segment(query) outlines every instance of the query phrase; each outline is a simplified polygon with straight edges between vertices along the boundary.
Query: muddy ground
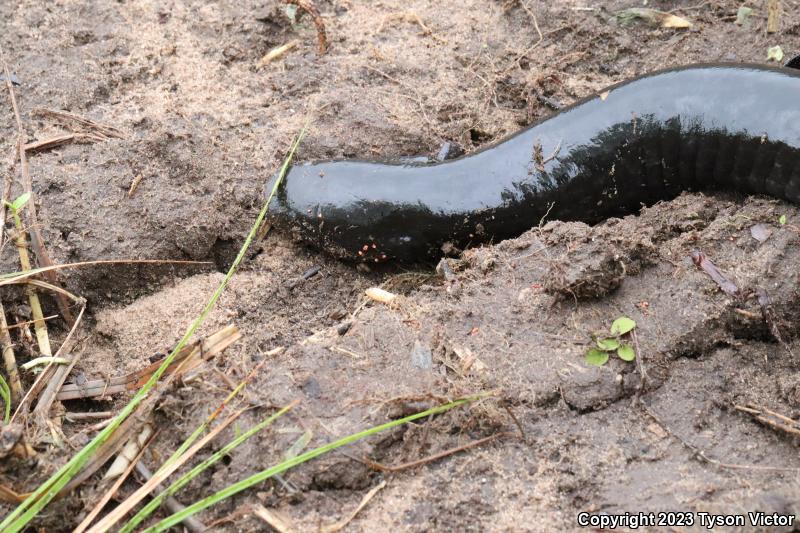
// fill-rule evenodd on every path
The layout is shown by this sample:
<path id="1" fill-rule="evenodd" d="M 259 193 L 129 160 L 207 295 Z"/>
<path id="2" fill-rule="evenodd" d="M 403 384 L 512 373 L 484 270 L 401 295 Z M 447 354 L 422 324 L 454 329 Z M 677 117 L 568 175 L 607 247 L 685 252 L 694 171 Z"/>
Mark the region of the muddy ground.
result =
<path id="1" fill-rule="evenodd" d="M 252 253 L 200 333 L 235 322 L 245 335 L 196 380 L 175 389 L 156 414 L 161 433 L 143 460 L 153 469 L 204 417 L 270 350 L 280 346 L 244 394 L 253 407 L 237 424 L 244 429 L 295 398 L 302 401 L 283 423 L 253 439 L 178 495 L 189 503 L 276 462 L 303 431 L 312 431 L 311 447 L 463 394 L 494 390 L 495 398 L 382 435 L 304 465 L 212 508 L 199 517 L 215 531 L 264 531 L 268 527 L 248 510 L 254 502 L 281 513 L 299 531 L 314 530 L 347 516 L 373 486 L 388 482 L 347 527 L 352 531 L 574 531 L 577 512 L 698 511 L 730 513 L 758 510 L 797 513 L 800 493 L 796 436 L 759 423 L 733 406 L 751 404 L 797 419 L 800 414 L 798 280 L 800 226 L 797 208 L 773 200 L 688 194 L 632 216 L 594 226 L 551 221 L 516 239 L 468 252 L 451 263 L 456 276 L 443 281 L 430 265 L 362 272 L 273 232 Z M 765 61 L 768 47 L 780 44 L 788 55 L 800 51 L 798 1 L 784 0 L 780 33 L 766 34 L 766 1 L 747 2 L 755 11 L 746 25 L 734 24 L 740 1 L 652 1 L 649 6 L 681 15 L 695 24 L 690 30 L 618 26 L 611 13 L 643 2 L 515 1 L 317 1 L 331 40 L 327 54 L 318 55 L 314 28 L 307 16 L 293 24 L 279 1 L 22 2 L 0 3 L 2 55 L 23 84 L 16 88 L 28 142 L 81 128 L 37 112 L 40 108 L 66 110 L 121 129 L 124 138 L 63 145 L 30 156 L 42 234 L 56 262 L 132 258 L 212 261 L 197 267 L 105 266 L 63 272 L 65 287 L 89 299 L 88 319 L 80 334 L 81 361 L 73 374 L 92 379 L 138 370 L 175 344 L 221 279 L 263 201 L 263 187 L 308 115 L 312 121 L 298 159 L 435 154 L 445 140 L 473 150 L 550 114 L 541 96 L 566 104 L 610 84 L 657 68 L 703 61 Z M 32 488 L 87 440 L 86 423 L 62 420 L 63 450 L 41 441 L 37 459 L 3 464 L 2 483 L 20 492 Z M 582 361 L 592 335 L 622 314 L 636 320 L 641 367 L 615 359 L 600 370 Z M 66 531 L 90 509 L 100 494 L 96 477 L 41 514 L 36 525 L 50 531 Z M 396 473 L 374 471 L 356 458 L 397 465 L 500 432 L 508 436 L 421 467 Z M 16 176 L 12 153 L 17 130 L 5 95 L 1 125 L 4 173 Z M 728 295 L 688 257 L 699 249 L 736 283 L 740 294 Z M 68 402 L 53 412 L 119 409 L 125 396 Z M 376 284 L 403 295 L 393 306 L 364 303 L 363 290 Z M 297 38 L 300 44 L 277 62 L 258 66 L 267 51 Z M 16 292 L 3 293 L 12 322 L 26 319 Z M 766 324 L 756 294 L 760 287 L 772 299 Z M 14 249 L 5 247 L 3 269 L 17 270 Z M 235 433 L 231 428 L 210 447 L 217 449 Z M 311 267 L 321 268 L 317 276 L 298 282 Z M 63 325 L 53 322 L 53 335 L 64 337 Z M 128 480 L 121 496 L 139 486 Z"/>

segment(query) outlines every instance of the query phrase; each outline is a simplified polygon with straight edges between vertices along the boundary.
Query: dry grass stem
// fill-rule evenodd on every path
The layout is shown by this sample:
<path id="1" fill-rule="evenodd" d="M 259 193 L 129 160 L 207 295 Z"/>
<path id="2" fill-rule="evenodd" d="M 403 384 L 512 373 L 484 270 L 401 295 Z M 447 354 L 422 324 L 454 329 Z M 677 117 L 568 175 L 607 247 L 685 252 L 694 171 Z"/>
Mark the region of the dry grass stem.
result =
<path id="1" fill-rule="evenodd" d="M 268 509 L 259 504 L 255 504 L 251 508 L 253 514 L 265 522 L 278 533 L 291 533 L 293 530 L 293 525 L 289 518 L 282 515 L 277 512 Z"/>
<path id="2" fill-rule="evenodd" d="M 59 401 L 92 397 L 104 396 L 137 389 L 143 385 L 164 360 L 153 363 L 142 370 L 106 380 L 102 379 L 90 380 L 82 384 L 68 384 L 62 387 L 56 397 Z M 241 338 L 241 334 L 236 326 L 230 325 L 201 341 L 185 346 L 176 356 L 166 373 L 184 375 L 189 371 L 197 367 L 204 361 L 214 357 Z M 179 365 L 186 360 L 192 360 L 189 364 L 179 370 Z"/>
<path id="3" fill-rule="evenodd" d="M 202 438 L 183 455 L 157 473 L 130 496 L 90 529 L 88 533 L 103 533 L 109 530 L 163 481 L 192 457 L 219 433 L 238 418 L 245 410 L 240 410 L 223 421 Z"/>
<path id="4" fill-rule="evenodd" d="M 126 469 L 117 478 L 112 485 L 103 495 L 95 506 L 79 525 L 74 529 L 72 533 L 82 533 L 91 523 L 95 519 L 110 500 L 116 493 L 120 487 L 130 475 L 134 468 L 138 463 L 152 439 L 148 438 L 143 444 L 137 454 L 129 463 Z"/>
<path id="5" fill-rule="evenodd" d="M 285 44 L 272 49 L 260 59 L 257 65 L 259 68 L 263 68 L 270 63 L 283 57 L 287 53 L 293 49 L 299 44 L 299 40 L 295 39 Z"/>
<path id="6" fill-rule="evenodd" d="M 374 487 L 364 496 L 359 504 L 348 516 L 333 524 L 321 528 L 321 533 L 336 533 L 346 527 L 357 515 L 360 511 L 364 509 L 374 496 L 388 484 L 383 479 L 378 485 Z"/>

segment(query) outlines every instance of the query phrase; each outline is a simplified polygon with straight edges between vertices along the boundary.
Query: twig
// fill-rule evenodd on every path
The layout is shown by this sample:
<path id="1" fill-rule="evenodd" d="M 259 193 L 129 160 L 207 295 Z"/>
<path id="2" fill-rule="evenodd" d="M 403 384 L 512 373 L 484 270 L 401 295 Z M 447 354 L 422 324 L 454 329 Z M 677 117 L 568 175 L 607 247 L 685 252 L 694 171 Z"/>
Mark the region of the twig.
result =
<path id="1" fill-rule="evenodd" d="M 748 413 L 760 422 L 773 428 L 779 430 L 792 434 L 796 436 L 800 436 L 800 422 L 776 412 L 770 410 L 766 408 L 753 405 L 751 406 L 743 406 L 734 404 L 734 408 L 742 412 Z"/>
<path id="2" fill-rule="evenodd" d="M 777 33 L 780 29 L 780 17 L 781 13 L 780 4 L 780 0 L 768 0 L 768 12 L 767 33 Z"/>
<path id="3" fill-rule="evenodd" d="M 520 422 L 511 409 L 509 403 L 506 401 L 504 401 L 500 404 L 509 415 L 512 419 L 518 430 L 521 438 L 523 442 L 527 442 L 527 438 L 523 428 Z"/>
<path id="4" fill-rule="evenodd" d="M 4 364 L 10 383 L 10 389 L 13 401 L 17 401 L 22 398 L 23 392 L 15 357 L 4 308 L 0 301 L 0 342 L 2 345 L 2 353 Z M 3 182 L 4 182 L 2 196 L 0 207 L 0 247 L 1 249 L 5 241 L 5 235 L 6 213 L 5 202 L 9 200 L 11 182 L 4 173 Z M 6 79 L 8 82 L 9 77 L 6 73 Z M 7 73 L 7 66 L 4 65 Z"/>
<path id="5" fill-rule="evenodd" d="M 15 329 L 24 327 L 32 324 L 35 322 L 32 320 L 28 320 L 30 321 L 18 322 L 8 327 L 8 331 Z M 60 315 L 50 315 L 44 318 L 45 321 L 50 320 L 57 318 Z"/>
<path id="6" fill-rule="evenodd" d="M 32 114 L 42 116 L 49 116 L 63 122 L 69 122 L 74 123 L 95 134 L 94 138 L 98 140 L 104 140 L 108 138 L 124 138 L 125 134 L 119 129 L 115 127 L 99 123 L 81 116 L 65 111 L 40 108 L 36 108 L 32 110 Z"/>
<path id="7" fill-rule="evenodd" d="M 382 480 L 379 484 L 371 489 L 362 499 L 358 506 L 347 516 L 341 520 L 333 524 L 321 528 L 321 533 L 335 533 L 345 528 L 370 501 L 375 495 L 387 485 L 386 481 Z"/>
<path id="8" fill-rule="evenodd" d="M 72 355 L 71 362 L 68 366 L 60 366 L 53 371 L 52 376 L 48 381 L 47 385 L 35 407 L 33 413 L 42 417 L 46 417 L 55 398 L 57 393 L 62 387 L 67 377 L 81 357 L 81 352 Z M 62 353 L 69 352 L 72 346 L 72 339 L 75 332 L 80 324 L 86 308 L 85 303 L 81 309 L 75 323 L 57 351 L 55 357 L 60 357 Z M 48 369 L 53 366 L 49 364 Z"/>
<path id="9" fill-rule="evenodd" d="M 194 533 L 201 533 L 209 528 L 195 517 L 189 516 L 183 520 L 182 525 Z M 153 476 L 153 474 L 142 461 L 135 462 L 135 468 L 138 474 L 148 483 Z M 173 497 L 170 496 L 165 499 L 164 504 L 172 513 L 177 513 L 182 511 L 186 508 Z M 159 485 L 152 491 L 157 495 L 164 491 L 163 487 Z"/>
<path id="10" fill-rule="evenodd" d="M 138 186 L 143 178 L 143 174 L 139 173 L 133 179 L 129 188 L 128 195 L 129 198 L 132 198 Z"/>
<path id="11" fill-rule="evenodd" d="M 39 266 L 46 267 L 52 266 L 53 264 L 44 246 L 44 242 L 39 231 L 31 178 L 27 160 L 24 136 L 24 131 L 15 93 L 11 83 L 7 64 L 3 62 L 7 85 L 11 101 L 18 133 L 18 147 L 23 190 L 31 196 L 27 205 L 26 204 L 30 231 L 31 242 L 37 255 Z M 57 295 L 57 302 L 62 316 L 71 328 L 74 321 L 66 299 L 61 295 Z M 46 273 L 45 276 L 52 285 L 59 285 L 55 273 Z M 41 336 L 37 328 L 37 339 Z M 46 333 L 46 325 L 41 325 Z M 49 349 L 45 355 L 51 355 Z M 33 300 L 30 307 L 34 308 Z M 21 261 L 23 255 L 20 253 Z M 42 346 L 40 343 L 40 351 Z"/>
<path id="12" fill-rule="evenodd" d="M 299 41 L 300 40 L 295 39 L 272 49 L 260 59 L 256 66 L 261 69 L 270 63 L 279 59 L 298 45 Z"/>
<path id="13" fill-rule="evenodd" d="M 37 357 L 31 360 L 20 366 L 24 370 L 29 370 L 37 366 L 45 364 L 45 363 L 50 364 L 67 365 L 71 363 L 71 361 L 67 359 L 61 357 L 49 356 L 43 357 Z"/>
<path id="14" fill-rule="evenodd" d="M 9 379 L 9 384 L 12 400 L 19 401 L 23 396 L 23 391 L 16 361 L 13 349 L 13 344 L 9 332 L 9 328 L 5 314 L 4 306 L 0 302 L 0 341 L 2 344 L 2 355 L 5 369 Z"/>
<path id="15" fill-rule="evenodd" d="M 384 465 L 380 463 L 372 461 L 366 458 L 362 459 L 363 463 L 376 470 L 393 473 L 421 466 L 459 452 L 488 443 L 500 437 L 510 436 L 514 433 L 506 432 L 500 432 L 495 434 L 473 441 L 457 447 L 448 449 L 421 459 L 397 465 Z"/>
<path id="16" fill-rule="evenodd" d="M 645 389 L 648 379 L 648 377 L 644 365 L 644 358 L 639 343 L 637 334 L 635 329 L 631 331 L 631 335 L 634 342 L 635 350 L 635 356 L 636 364 L 640 377 L 639 387 L 636 393 L 637 398 L 642 394 Z"/>
<path id="17" fill-rule="evenodd" d="M 265 522 L 278 533 L 290 533 L 292 530 L 292 524 L 285 518 L 259 504 L 255 504 L 251 508 L 252 513 Z"/>
<path id="18" fill-rule="evenodd" d="M 88 533 L 101 533 L 108 530 L 121 519 L 143 499 L 155 489 L 160 483 L 192 457 L 219 433 L 238 418 L 245 410 L 240 410 L 222 422 L 208 433 L 177 460 L 168 465 L 146 482 L 130 496 L 90 529 Z"/>
<path id="19" fill-rule="evenodd" d="M 99 142 L 104 140 L 107 138 L 92 134 L 70 133 L 68 134 L 62 134 L 38 141 L 25 144 L 25 150 L 27 153 L 43 151 L 75 141 L 85 140 Z"/>
<path id="20" fill-rule="evenodd" d="M 68 412 L 64 415 L 67 420 L 72 421 L 85 420 L 90 419 L 101 418 L 105 419 L 114 416 L 114 412 L 110 411 L 99 411 L 95 412 Z"/>
<path id="21" fill-rule="evenodd" d="M 65 385 L 57 392 L 56 399 L 61 401 L 102 396 L 138 389 L 162 363 L 162 359 L 141 370 L 106 380 L 102 379 L 88 381 L 80 384 L 72 383 Z M 181 374 L 198 366 L 202 360 L 207 360 L 213 357 L 241 338 L 241 334 L 237 327 L 231 325 L 224 328 L 202 340 L 185 346 L 175 357 L 166 372 L 170 374 Z M 194 360 L 187 368 L 179 369 L 178 364 L 188 360 Z"/>
<path id="22" fill-rule="evenodd" d="M 16 272 L 12 274 L 0 274 L 0 286 L 19 283 L 22 280 L 27 279 L 38 274 L 61 269 L 101 265 L 108 264 L 173 264 L 196 265 L 208 265 L 213 263 L 206 261 L 166 260 L 126 259 L 128 260 L 100 260 L 60 264 L 35 269 L 25 272 Z"/>
<path id="23" fill-rule="evenodd" d="M 702 252 L 698 250 L 691 251 L 690 256 L 696 267 L 707 273 L 718 285 L 722 291 L 732 296 L 737 296 L 740 294 L 739 289 L 733 281 L 726 275 Z"/>
<path id="24" fill-rule="evenodd" d="M 52 351 L 47 328 L 38 295 L 32 285 L 27 285 L 24 289 L 29 301 L 34 322 L 34 327 L 40 353 L 45 356 L 52 356 Z M 12 214 L 16 228 L 16 244 L 20 260 L 21 270 L 26 272 L 31 270 L 31 266 L 24 229 L 20 218 L 16 210 L 12 210 Z M 20 137 L 20 156 L 23 160 L 23 168 L 25 167 L 24 156 L 25 152 Z M 30 197 L 29 204 L 33 202 L 33 196 Z M 33 236 L 33 227 L 29 235 Z M 32 215 L 32 219 L 36 215 Z"/>
<path id="25" fill-rule="evenodd" d="M 645 403 L 641 401 L 636 401 L 647 416 L 648 416 L 666 432 L 691 452 L 693 457 L 703 462 L 706 462 L 721 468 L 769 471 L 800 472 L 800 468 L 780 467 L 727 463 L 711 458 L 701 449 L 681 437 L 674 432 L 653 413 Z"/>
<path id="26" fill-rule="evenodd" d="M 326 53 L 328 46 L 326 31 L 324 23 L 316 6 L 314 5 L 313 0 L 282 0 L 287 4 L 292 4 L 306 11 L 312 18 L 317 30 L 318 44 L 318 53 L 321 55 Z"/>
<path id="27" fill-rule="evenodd" d="M 124 471 L 109 488 L 90 512 L 84 519 L 73 531 L 73 533 L 82 533 L 91 523 L 97 516 L 116 493 L 120 487 L 129 476 L 133 469 L 139 462 L 147 447 L 155 436 L 148 438 L 135 457 Z"/>
<path id="28" fill-rule="evenodd" d="M 385 16 L 374 34 L 380 34 L 383 30 L 387 22 L 398 21 L 404 21 L 417 24 L 423 30 L 423 35 L 428 36 L 440 43 L 447 44 L 446 40 L 438 36 L 427 26 L 416 12 L 410 11 L 392 13 Z"/>

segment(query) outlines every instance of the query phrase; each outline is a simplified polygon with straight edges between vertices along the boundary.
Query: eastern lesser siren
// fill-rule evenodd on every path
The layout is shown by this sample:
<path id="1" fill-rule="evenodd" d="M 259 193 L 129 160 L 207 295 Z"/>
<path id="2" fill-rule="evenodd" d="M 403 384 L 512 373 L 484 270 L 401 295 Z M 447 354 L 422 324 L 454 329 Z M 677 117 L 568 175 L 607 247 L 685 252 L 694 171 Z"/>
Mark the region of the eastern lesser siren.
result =
<path id="1" fill-rule="evenodd" d="M 578 102 L 504 140 L 454 160 L 434 163 L 378 162 L 347 160 L 296 164 L 289 171 L 270 209 L 273 221 L 295 229 L 302 239 L 341 258 L 375 262 L 393 259 L 417 261 L 437 258 L 446 242 L 459 247 L 517 236 L 536 225 L 549 209 L 548 219 L 598 222 L 609 217 L 636 213 L 641 206 L 672 198 L 686 190 L 729 190 L 752 194 L 763 194 L 800 204 L 800 70 L 745 64 L 699 64 L 651 73 L 611 87 Z"/>

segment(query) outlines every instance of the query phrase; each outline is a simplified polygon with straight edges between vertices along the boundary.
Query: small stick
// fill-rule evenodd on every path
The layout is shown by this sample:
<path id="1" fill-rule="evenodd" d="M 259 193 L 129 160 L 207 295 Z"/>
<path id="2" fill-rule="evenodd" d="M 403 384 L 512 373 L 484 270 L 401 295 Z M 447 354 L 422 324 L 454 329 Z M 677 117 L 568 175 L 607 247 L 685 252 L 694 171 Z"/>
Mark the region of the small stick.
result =
<path id="1" fill-rule="evenodd" d="M 32 109 L 33 114 L 42 116 L 49 116 L 54 118 L 63 122 L 73 122 L 81 126 L 87 130 L 94 132 L 96 140 L 104 140 L 108 138 L 124 138 L 125 136 L 123 132 L 117 128 L 112 126 L 102 124 L 66 111 L 55 110 L 40 108 Z"/>
<path id="2" fill-rule="evenodd" d="M 675 433 L 652 412 L 644 402 L 639 401 L 637 402 L 647 416 L 648 416 L 666 432 L 680 443 L 692 453 L 693 457 L 702 462 L 706 462 L 721 468 L 732 469 L 757 470 L 765 471 L 800 472 L 800 468 L 780 467 L 727 463 L 709 457 L 703 450 L 692 444 Z"/>
<path id="3" fill-rule="evenodd" d="M 52 356 L 52 351 L 39 297 L 32 285 L 27 285 L 24 289 L 29 301 L 34 321 L 34 327 L 40 352 L 43 356 Z M 24 229 L 20 218 L 17 212 L 13 211 L 13 217 L 17 231 L 16 238 L 16 244 L 20 260 L 21 268 L 23 272 L 31 270 L 31 266 Z M 20 153 L 24 155 L 24 150 L 20 145 Z M 34 200 L 31 196 L 29 203 Z"/>
<path id="4" fill-rule="evenodd" d="M 318 45 L 318 53 L 321 55 L 326 53 L 328 46 L 326 31 L 324 23 L 316 6 L 314 5 L 313 0 L 282 0 L 287 4 L 292 4 L 306 11 L 312 18 L 317 29 Z"/>
<path id="5" fill-rule="evenodd" d="M 147 447 L 152 441 L 154 437 L 150 437 L 143 445 L 135 457 L 124 471 L 100 499 L 93 509 L 73 531 L 73 533 L 82 533 L 86 529 L 102 510 L 105 506 L 116 493 L 120 487 L 129 476 L 135 467 L 139 462 Z"/>
<path id="6" fill-rule="evenodd" d="M 378 287 L 371 287 L 365 290 L 365 295 L 371 299 L 378 302 L 386 304 L 390 304 L 396 299 L 397 295 L 385 290 Z"/>
<path id="7" fill-rule="evenodd" d="M 27 272 L 17 272 L 10 274 L 0 274 L 0 286 L 19 283 L 22 280 L 27 279 L 38 274 L 67 268 L 71 268 L 109 264 L 170 264 L 199 265 L 209 265 L 213 263 L 206 261 L 167 260 L 126 259 L 124 260 L 99 260 L 61 264 L 38 268 Z"/>
<path id="8" fill-rule="evenodd" d="M 69 134 L 65 134 L 59 135 L 43 140 L 25 144 L 24 147 L 26 152 L 41 151 L 68 143 L 80 137 L 78 134 L 71 133 Z"/>
<path id="9" fill-rule="evenodd" d="M 780 16 L 781 12 L 780 5 L 780 0 L 768 0 L 768 12 L 767 33 L 777 33 L 780 29 Z"/>
<path id="10" fill-rule="evenodd" d="M 36 252 L 40 266 L 45 267 L 54 265 L 44 246 L 42 237 L 39 231 L 31 178 L 27 160 L 22 122 L 13 86 L 10 81 L 10 75 L 7 64 L 3 62 L 7 86 L 11 101 L 18 133 L 18 148 L 23 189 L 31 196 L 26 207 L 31 228 L 30 232 L 31 242 Z M 57 295 L 57 302 L 62 316 L 71 328 L 74 321 L 72 314 L 66 299 L 61 295 Z M 51 284 L 58 285 L 58 281 L 54 272 L 49 272 L 44 275 Z M 46 333 L 46 325 L 42 325 Z M 44 355 L 50 355 L 49 351 Z M 37 339 L 39 334 L 37 329 Z"/>
<path id="11" fill-rule="evenodd" d="M 121 519 L 158 485 L 193 456 L 219 433 L 238 418 L 245 410 L 240 410 L 233 414 L 207 433 L 179 458 L 165 467 L 162 467 L 158 473 L 145 483 L 125 500 L 90 529 L 90 533 L 101 533 L 107 531 Z"/>
<path id="12" fill-rule="evenodd" d="M 290 533 L 292 530 L 292 526 L 285 517 L 280 516 L 264 507 L 260 504 L 256 504 L 251 507 L 252 513 L 265 522 L 278 533 Z"/>
<path id="13" fill-rule="evenodd" d="M 501 405 L 506 411 L 512 419 L 518 430 L 520 434 L 521 438 L 523 442 L 527 442 L 527 438 L 522 426 L 518 419 L 515 415 L 511 409 L 509 403 L 506 401 L 502 401 Z"/>
<path id="14" fill-rule="evenodd" d="M 139 173 L 134 178 L 131 183 L 128 193 L 128 198 L 132 198 L 139 184 L 143 178 L 143 174 Z"/>
<path id="15" fill-rule="evenodd" d="M 358 506 L 347 516 L 341 520 L 333 524 L 321 528 L 321 533 L 335 533 L 345 528 L 371 500 L 375 495 L 387 485 L 386 481 L 382 480 L 379 484 L 371 489 L 362 499 Z"/>
<path id="16" fill-rule="evenodd" d="M 91 419 L 100 418 L 108 418 L 114 416 L 114 413 L 111 411 L 100 411 L 96 412 L 68 412 L 65 414 L 65 418 L 70 421 L 74 421 Z"/>
<path id="17" fill-rule="evenodd" d="M 182 525 L 194 533 L 201 533 L 207 530 L 207 526 L 191 515 L 182 521 Z M 173 497 L 169 496 L 164 501 L 164 505 L 174 514 L 182 511 L 186 508 Z M 135 469 L 140 476 L 147 482 L 153 477 L 153 473 L 140 461 L 135 462 Z M 159 485 L 154 490 L 155 495 L 159 495 L 164 489 Z"/>
<path id="18" fill-rule="evenodd" d="M 20 412 L 27 412 L 27 403 L 37 397 L 47 378 L 48 382 L 48 389 L 55 380 L 55 378 L 50 381 L 50 371 L 53 366 L 51 363 L 40 374 L 20 402 L 11 420 L 13 422 Z M 85 304 L 79 313 L 78 318 L 59 349 L 56 353 L 56 357 L 60 355 L 64 347 L 68 342 L 79 324 L 85 309 Z M 66 376 L 80 357 L 79 356 L 73 359 L 73 363 L 64 371 Z M 42 399 L 40 399 L 37 409 L 40 403 L 42 406 L 47 405 L 48 412 L 52 399 L 46 404 L 42 404 Z M 55 389 L 55 384 L 52 385 Z"/>
<path id="19" fill-rule="evenodd" d="M 757 406 L 748 406 L 734 405 L 734 408 L 742 412 L 748 413 L 760 422 L 773 428 L 779 430 L 792 434 L 796 436 L 800 435 L 800 422 L 794 420 L 779 413 L 770 410 L 766 408 L 762 408 Z"/>
<path id="20" fill-rule="evenodd" d="M 17 365 L 9 332 L 9 328 L 5 314 L 4 307 L 0 302 L 0 343 L 2 343 L 2 355 L 6 372 L 9 378 L 9 384 L 11 392 L 12 400 L 19 401 L 23 396 L 23 391 Z"/>
<path id="21" fill-rule="evenodd" d="M 485 444 L 503 436 L 512 436 L 511 432 L 500 432 L 487 437 L 482 438 L 457 447 L 448 449 L 424 458 L 394 466 L 390 465 L 384 465 L 365 458 L 361 462 L 374 469 L 385 472 L 390 472 L 394 473 L 424 465 L 465 450 Z"/>
<path id="22" fill-rule="evenodd" d="M 272 49 L 260 59 L 257 65 L 258 68 L 262 68 L 268 64 L 283 57 L 288 52 L 295 48 L 298 44 L 300 40 L 294 39 L 285 44 Z"/>
<path id="23" fill-rule="evenodd" d="M 740 293 L 739 289 L 733 281 L 726 275 L 701 251 L 697 250 L 691 252 L 690 257 L 697 268 L 702 270 L 708 274 L 718 285 L 722 291 L 732 296 L 738 296 Z"/>
<path id="24" fill-rule="evenodd" d="M 638 337 L 634 328 L 631 332 L 635 347 L 635 352 L 636 365 L 640 375 L 639 389 L 636 393 L 637 397 L 642 394 L 647 384 L 648 378 L 644 365 L 643 355 L 638 341 Z"/>
<path id="25" fill-rule="evenodd" d="M 81 357 L 80 351 L 71 357 L 71 361 L 69 365 L 65 366 L 60 366 L 54 371 L 33 412 L 42 416 L 46 416 L 58 392 L 63 385 L 67 377 Z M 57 350 L 56 357 L 59 357 L 62 353 L 70 351 L 72 346 L 72 338 L 80 323 L 87 305 L 84 304 L 73 326 L 62 344 Z"/>
<path id="26" fill-rule="evenodd" d="M 31 320 L 30 321 L 20 322 L 15 323 L 14 325 L 8 326 L 9 331 L 10 330 L 27 326 L 28 325 L 34 324 L 35 321 Z M 45 321 L 50 320 L 57 318 L 58 318 L 59 315 L 50 315 L 48 316 L 43 318 Z"/>

